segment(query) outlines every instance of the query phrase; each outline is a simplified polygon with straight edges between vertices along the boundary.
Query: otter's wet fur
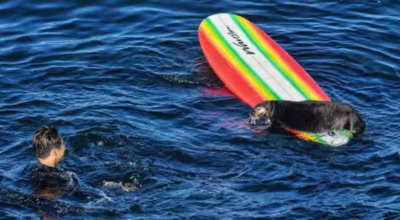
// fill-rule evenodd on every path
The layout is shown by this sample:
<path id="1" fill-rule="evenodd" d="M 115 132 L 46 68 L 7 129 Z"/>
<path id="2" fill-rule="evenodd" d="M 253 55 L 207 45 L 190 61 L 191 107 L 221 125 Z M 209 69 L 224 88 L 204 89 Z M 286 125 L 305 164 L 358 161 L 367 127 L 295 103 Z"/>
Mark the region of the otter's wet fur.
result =
<path id="1" fill-rule="evenodd" d="M 366 127 L 365 123 L 360 116 L 357 111 L 348 104 L 338 102 L 322 101 L 266 101 L 256 105 L 250 115 L 249 124 L 256 127 L 258 121 L 262 119 L 268 118 L 272 127 L 284 127 L 307 132 L 318 133 L 322 133 L 332 131 L 347 130 L 354 134 L 362 134 Z"/>

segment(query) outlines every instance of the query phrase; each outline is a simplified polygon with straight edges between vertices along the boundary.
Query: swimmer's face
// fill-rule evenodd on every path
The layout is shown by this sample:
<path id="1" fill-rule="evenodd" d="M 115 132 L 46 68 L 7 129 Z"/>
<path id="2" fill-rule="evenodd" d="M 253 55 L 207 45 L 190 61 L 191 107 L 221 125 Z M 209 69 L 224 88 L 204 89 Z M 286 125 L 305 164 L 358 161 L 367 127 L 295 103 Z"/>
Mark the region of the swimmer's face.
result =
<path id="1" fill-rule="evenodd" d="M 56 161 L 58 162 L 62 161 L 65 157 L 66 153 L 66 146 L 64 141 L 62 141 L 61 147 L 60 149 L 54 148 L 56 149 L 52 149 L 55 151 Z"/>

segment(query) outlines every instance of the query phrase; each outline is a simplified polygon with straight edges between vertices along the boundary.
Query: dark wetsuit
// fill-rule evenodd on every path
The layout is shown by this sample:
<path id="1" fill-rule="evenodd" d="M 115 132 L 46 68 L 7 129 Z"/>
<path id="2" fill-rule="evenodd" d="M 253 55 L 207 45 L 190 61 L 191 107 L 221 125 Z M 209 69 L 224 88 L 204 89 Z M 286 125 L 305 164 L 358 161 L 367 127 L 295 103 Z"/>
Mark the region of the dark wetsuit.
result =
<path id="1" fill-rule="evenodd" d="M 70 173 L 62 170 L 44 165 L 40 163 L 31 172 L 31 183 L 32 183 L 36 193 L 45 197 L 58 197 L 63 195 L 67 193 L 72 193 L 76 191 L 78 183 L 77 179 Z"/>

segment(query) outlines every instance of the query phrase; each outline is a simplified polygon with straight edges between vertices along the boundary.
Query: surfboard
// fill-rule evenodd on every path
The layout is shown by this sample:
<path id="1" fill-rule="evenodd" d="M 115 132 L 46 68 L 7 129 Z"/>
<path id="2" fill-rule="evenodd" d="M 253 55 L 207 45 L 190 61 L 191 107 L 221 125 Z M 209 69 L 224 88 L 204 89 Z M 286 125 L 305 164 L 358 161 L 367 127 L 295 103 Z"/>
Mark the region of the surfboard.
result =
<path id="1" fill-rule="evenodd" d="M 330 99 L 319 86 L 301 66 L 281 47 L 271 38 L 259 28 L 251 22 L 240 16 L 232 14 L 223 13 L 209 16 L 201 23 L 198 33 L 200 44 L 203 52 L 207 60 L 214 71 L 225 85 L 239 98 L 246 103 L 253 107 L 263 101 L 268 100 L 290 100 L 294 101 L 313 100 L 320 100 L 329 101 Z"/>
<path id="2" fill-rule="evenodd" d="M 244 102 L 253 107 L 265 100 L 285 100 L 298 101 L 311 100 L 330 101 L 330 99 L 320 87 L 302 67 L 277 43 L 257 26 L 241 16 L 225 13 L 211 15 L 203 20 L 199 27 L 198 34 L 199 41 L 203 52 L 212 69 L 231 92 Z M 301 138 L 319 143 L 326 144 L 325 134 L 312 134 L 300 131 L 286 129 Z M 335 135 L 341 135 L 349 138 L 350 136 L 345 132 L 336 132 Z"/>

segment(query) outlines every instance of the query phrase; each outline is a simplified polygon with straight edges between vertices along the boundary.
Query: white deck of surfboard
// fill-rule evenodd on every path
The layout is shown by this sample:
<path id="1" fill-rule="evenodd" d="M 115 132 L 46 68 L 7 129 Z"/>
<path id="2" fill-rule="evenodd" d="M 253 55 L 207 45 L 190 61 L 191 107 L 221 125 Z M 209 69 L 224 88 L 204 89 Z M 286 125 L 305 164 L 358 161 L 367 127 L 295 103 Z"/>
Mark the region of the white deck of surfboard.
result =
<path id="1" fill-rule="evenodd" d="M 276 93 L 284 100 L 301 101 L 308 99 L 302 95 L 271 63 L 263 54 L 258 48 L 246 35 L 230 16 L 229 14 L 216 14 L 209 17 L 212 22 L 227 41 L 230 45 L 243 60 L 247 63 L 249 67 L 253 69 L 262 80 Z M 256 54 L 246 54 L 246 51 L 234 44 L 235 40 L 233 37 L 228 34 L 228 27 L 236 33 L 240 38 L 249 48 L 249 50 Z"/>

